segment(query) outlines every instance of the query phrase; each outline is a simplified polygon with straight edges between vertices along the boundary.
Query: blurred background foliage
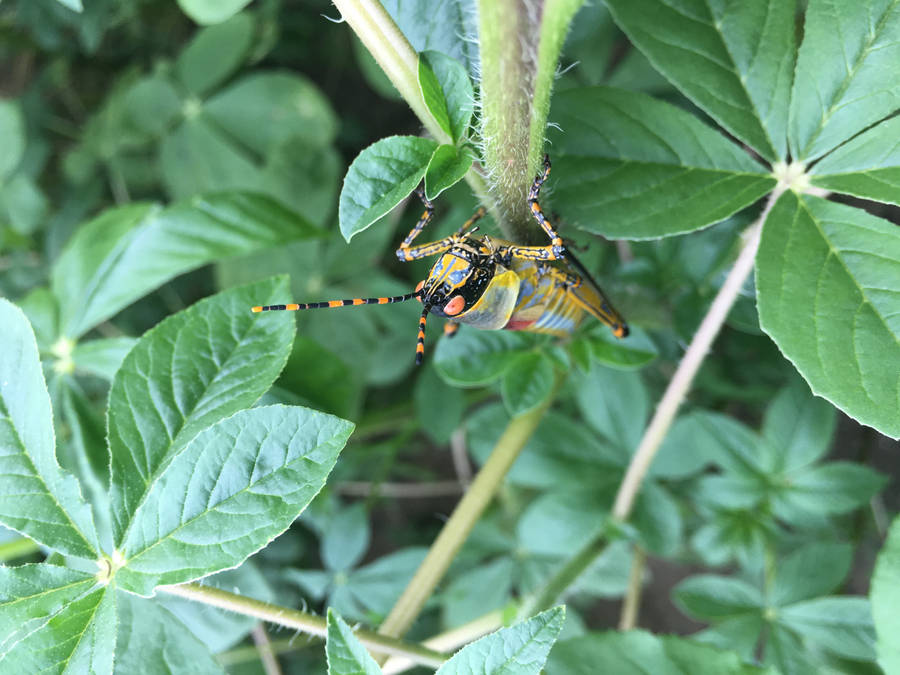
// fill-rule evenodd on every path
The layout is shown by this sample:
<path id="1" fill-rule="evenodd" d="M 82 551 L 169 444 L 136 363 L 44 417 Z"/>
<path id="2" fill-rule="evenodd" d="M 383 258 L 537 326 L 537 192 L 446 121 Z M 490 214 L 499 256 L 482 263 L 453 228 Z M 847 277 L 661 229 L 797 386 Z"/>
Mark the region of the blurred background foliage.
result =
<path id="1" fill-rule="evenodd" d="M 133 339 L 169 315 L 222 288 L 288 271 L 296 301 L 403 294 L 427 273 L 429 263 L 398 264 L 393 252 L 422 209 L 414 200 L 347 243 L 337 232 L 337 200 L 344 171 L 361 149 L 388 134 L 418 134 L 421 127 L 370 58 L 327 1 L 259 0 L 228 20 L 203 29 L 169 0 L 93 0 L 78 14 L 55 0 L 7 0 L 0 7 L 0 293 L 24 307 L 36 329 L 54 406 L 60 461 L 79 475 L 92 499 L 104 499 L 105 400 L 111 376 Z M 562 219 L 562 232 L 641 336 L 628 350 L 611 343 L 600 326 L 587 326 L 563 349 L 531 336 L 481 334 L 466 328 L 450 343 L 430 325 L 425 366 L 413 371 L 416 305 L 302 313 L 289 363 L 264 402 L 301 403 L 354 420 L 359 425 L 324 492 L 290 531 L 239 568 L 216 576 L 214 583 L 259 598 L 321 611 L 328 604 L 348 620 L 378 624 L 411 576 L 474 469 L 484 461 L 512 414 L 528 408 L 510 378 L 526 369 L 570 371 L 553 412 L 545 418 L 410 637 L 421 638 L 476 618 L 535 588 L 602 523 L 630 455 L 670 375 L 734 258 L 740 231 L 755 217 L 743 211 L 715 227 L 688 235 L 618 246 L 566 227 L 566 204 L 554 201 L 552 179 L 544 203 Z M 896 444 L 840 414 L 809 391 L 758 325 L 753 288 L 748 285 L 711 353 L 642 493 L 632 523 L 650 558 L 640 625 L 658 632 L 701 633 L 701 638 L 752 657 L 767 620 L 752 609 L 724 617 L 701 598 L 717 584 L 739 585 L 750 597 L 761 592 L 764 567 L 777 559 L 801 584 L 805 560 L 830 566 L 825 581 L 805 594 L 784 593 L 783 605 L 836 592 L 865 595 L 875 553 L 900 497 L 885 481 L 899 469 Z M 201 265 L 199 259 L 72 342 L 64 343 L 50 286 L 65 288 L 72 278 L 54 270 L 79 228 L 106 209 L 148 202 L 163 205 L 228 191 L 262 193 L 293 213 L 298 234 L 277 235 L 278 246 Z M 647 92 L 697 113 L 617 30 L 602 4 L 589 4 L 577 16 L 567 40 L 556 90 L 601 83 Z M 611 546 L 571 593 L 564 637 L 614 625 L 630 569 L 631 548 L 622 541 Z M 257 672 L 256 657 L 240 648 L 254 622 L 168 597 L 163 601 L 236 672 Z M 794 626 L 768 626 L 790 644 L 808 639 L 820 663 L 855 670 L 872 655 L 803 629 L 800 620 Z M 433 239 L 453 231 L 478 205 L 463 182 L 440 197 Z M 286 672 L 309 672 L 324 657 L 302 637 L 274 635 Z M 7 560 L 25 560 L 19 538 L 5 531 L 0 549 Z M 440 49 L 441 32 L 457 28 L 438 23 L 427 47 Z M 879 215 L 899 221 L 883 204 Z M 702 570 L 729 577 L 691 576 Z M 456 53 L 471 69 L 473 56 Z"/>

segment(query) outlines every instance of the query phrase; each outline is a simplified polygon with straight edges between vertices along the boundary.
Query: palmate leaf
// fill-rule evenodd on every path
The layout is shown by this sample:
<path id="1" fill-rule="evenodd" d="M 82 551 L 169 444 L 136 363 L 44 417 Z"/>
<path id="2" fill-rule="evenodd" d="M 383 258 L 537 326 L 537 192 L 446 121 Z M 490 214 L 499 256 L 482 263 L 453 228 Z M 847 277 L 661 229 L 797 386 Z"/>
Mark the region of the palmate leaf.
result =
<path id="1" fill-rule="evenodd" d="M 750 2 L 723 2 L 719 0 L 608 0 L 607 4 L 616 21 L 656 68 L 688 97 L 730 132 L 771 160 L 785 158 L 789 102 L 795 56 L 794 0 L 765 0 Z"/>
<path id="2" fill-rule="evenodd" d="M 151 595 L 157 585 L 183 583 L 224 569 L 234 567 L 282 533 L 324 486 L 325 480 L 354 427 L 350 422 L 302 407 L 271 406 L 241 411 L 201 432 L 176 456 L 152 486 L 134 515 L 120 549 L 126 563 L 115 576 L 119 587 L 140 595 Z"/>
<path id="3" fill-rule="evenodd" d="M 34 335 L 24 314 L 7 300 L 0 298 L 0 453 L 0 522 L 53 549 L 69 555 L 94 559 L 98 554 L 98 539 L 90 507 L 83 497 L 77 480 L 59 466 L 57 460 L 50 398 L 44 380 Z"/>
<path id="4" fill-rule="evenodd" d="M 275 278 L 222 292 L 168 318 L 143 336 L 117 372 L 110 391 L 108 422 L 108 434 L 111 457 L 111 496 L 115 542 L 120 542 L 135 510 L 146 497 L 166 464 L 201 430 L 255 402 L 271 385 L 283 367 L 289 353 L 294 330 L 293 321 L 286 317 L 254 314 L 249 311 L 250 306 L 283 302 L 290 292 L 287 277 Z"/>
<path id="5" fill-rule="evenodd" d="M 803 41 L 799 49 L 792 93 L 789 130 L 790 153 L 795 160 L 809 161 L 818 157 L 900 107 L 900 2 L 896 0 L 864 0 L 848 3 L 837 0 L 810 0 L 807 7 Z"/>
<path id="6" fill-rule="evenodd" d="M 137 204 L 111 209 L 80 227 L 68 244 L 52 270 L 52 287 L 61 308 L 60 331 L 65 337 L 76 338 L 173 277 L 218 259 L 264 249 L 290 241 L 319 235 L 319 230 L 269 198 L 247 193 L 222 193 L 186 200 L 164 208 L 155 205 Z"/>
<path id="7" fill-rule="evenodd" d="M 856 209 L 809 196 L 799 198 L 791 192 L 782 195 L 765 222 L 756 267 L 760 324 L 803 375 L 815 393 L 827 399 L 859 421 L 895 438 L 900 437 L 900 372 L 885 365 L 900 362 L 900 233 L 894 225 Z"/>
<path id="8" fill-rule="evenodd" d="M 555 97 L 550 119 L 561 129 L 550 134 L 554 155 L 554 203 L 560 204 L 566 219 L 591 232 L 617 238 L 638 239 L 656 238 L 695 230 L 725 218 L 762 197 L 776 183 L 763 166 L 752 159 L 742 149 L 692 115 L 669 104 L 638 93 L 601 87 L 566 90 Z"/>

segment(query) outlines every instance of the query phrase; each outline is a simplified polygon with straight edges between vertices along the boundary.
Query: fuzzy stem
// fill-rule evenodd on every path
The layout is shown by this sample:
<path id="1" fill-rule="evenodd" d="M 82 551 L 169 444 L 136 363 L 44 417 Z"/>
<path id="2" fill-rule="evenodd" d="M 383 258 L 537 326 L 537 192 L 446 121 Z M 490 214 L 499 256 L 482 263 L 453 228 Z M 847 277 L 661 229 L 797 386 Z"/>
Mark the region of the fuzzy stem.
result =
<path id="1" fill-rule="evenodd" d="M 762 227 L 777 199 L 788 186 L 780 181 L 771 194 L 761 215 L 744 233 L 742 248 L 734 265 L 716 296 L 679 365 L 629 465 L 616 497 L 612 514 L 614 520 L 625 521 L 630 515 L 638 492 L 651 463 L 714 339 L 718 333 L 752 268 L 759 245 Z M 528 606 L 527 612 L 531 614 L 552 606 L 567 587 L 581 575 L 604 549 L 605 532 L 584 544 L 585 545 L 545 586 Z"/>
<path id="2" fill-rule="evenodd" d="M 487 461 L 478 473 L 432 545 L 426 557 L 379 629 L 380 634 L 401 637 L 408 630 L 446 571 L 458 551 L 490 502 L 516 458 L 534 432 L 552 400 L 552 395 L 541 405 L 533 410 L 511 420 L 502 434 Z"/>
<path id="3" fill-rule="evenodd" d="M 643 575 L 646 562 L 646 552 L 639 546 L 635 546 L 627 591 L 623 601 L 618 629 L 624 631 L 633 629 L 637 624 L 643 580 Z"/>
<path id="4" fill-rule="evenodd" d="M 378 0 L 331 0 L 344 19 L 376 61 L 431 136 L 441 144 L 454 143 L 449 135 L 443 131 L 425 104 L 418 81 L 418 55 L 395 22 Z M 491 197 L 484 179 L 475 164 L 466 175 L 466 180 L 481 203 L 485 205 L 496 219 L 499 215 L 496 205 Z"/>
<path id="5" fill-rule="evenodd" d="M 327 637 L 327 624 L 324 618 L 231 593 L 211 586 L 190 583 L 173 586 L 163 586 L 156 589 L 166 593 L 238 613 L 321 637 Z M 446 655 L 416 644 L 405 642 L 369 631 L 357 628 L 353 633 L 367 649 L 386 655 L 406 657 L 424 666 L 438 667 L 447 659 Z"/>

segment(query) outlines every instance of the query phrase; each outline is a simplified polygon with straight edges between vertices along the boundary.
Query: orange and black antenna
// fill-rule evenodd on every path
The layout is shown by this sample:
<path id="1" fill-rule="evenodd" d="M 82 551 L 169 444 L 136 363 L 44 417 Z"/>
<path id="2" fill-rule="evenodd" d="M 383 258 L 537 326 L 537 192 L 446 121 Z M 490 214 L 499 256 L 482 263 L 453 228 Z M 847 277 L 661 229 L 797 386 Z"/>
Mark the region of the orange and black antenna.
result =
<path id="1" fill-rule="evenodd" d="M 416 291 L 403 295 L 397 296 L 370 298 L 357 298 L 309 303 L 294 303 L 252 307 L 251 311 L 255 313 L 270 311 L 295 311 L 313 309 L 333 308 L 374 304 L 391 304 L 421 298 L 422 293 L 420 284 Z M 421 364 L 424 352 L 425 323 L 430 306 L 426 305 L 419 321 L 419 328 L 416 347 L 416 355 L 415 360 L 417 365 Z"/>

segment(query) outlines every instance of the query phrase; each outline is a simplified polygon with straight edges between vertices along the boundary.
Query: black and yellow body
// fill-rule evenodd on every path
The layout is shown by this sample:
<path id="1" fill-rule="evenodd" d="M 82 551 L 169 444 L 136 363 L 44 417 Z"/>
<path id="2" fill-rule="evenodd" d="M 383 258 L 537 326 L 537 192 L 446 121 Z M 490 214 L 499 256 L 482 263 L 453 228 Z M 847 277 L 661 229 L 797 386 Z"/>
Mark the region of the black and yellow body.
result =
<path id="1" fill-rule="evenodd" d="M 424 350 L 425 323 L 429 313 L 450 319 L 444 331 L 452 336 L 460 323 L 487 330 L 519 330 L 563 336 L 571 334 L 587 313 L 609 326 L 615 336 L 621 338 L 628 336 L 628 326 L 583 267 L 565 248 L 561 238 L 543 214 L 538 201 L 539 189 L 550 173 L 550 159 L 545 156 L 543 172 L 536 177 L 528 196 L 530 212 L 551 240 L 547 246 L 524 246 L 486 236 L 475 237 L 473 224 L 485 214 L 483 206 L 453 235 L 437 241 L 413 246 L 412 242 L 433 217 L 433 206 L 420 190 L 418 194 L 425 204 L 426 210 L 396 252 L 398 260 L 409 261 L 438 255 L 428 275 L 412 293 L 402 296 L 254 307 L 252 311 L 292 310 L 401 302 L 415 298 L 423 303 L 416 346 L 416 363 L 421 363 Z"/>

